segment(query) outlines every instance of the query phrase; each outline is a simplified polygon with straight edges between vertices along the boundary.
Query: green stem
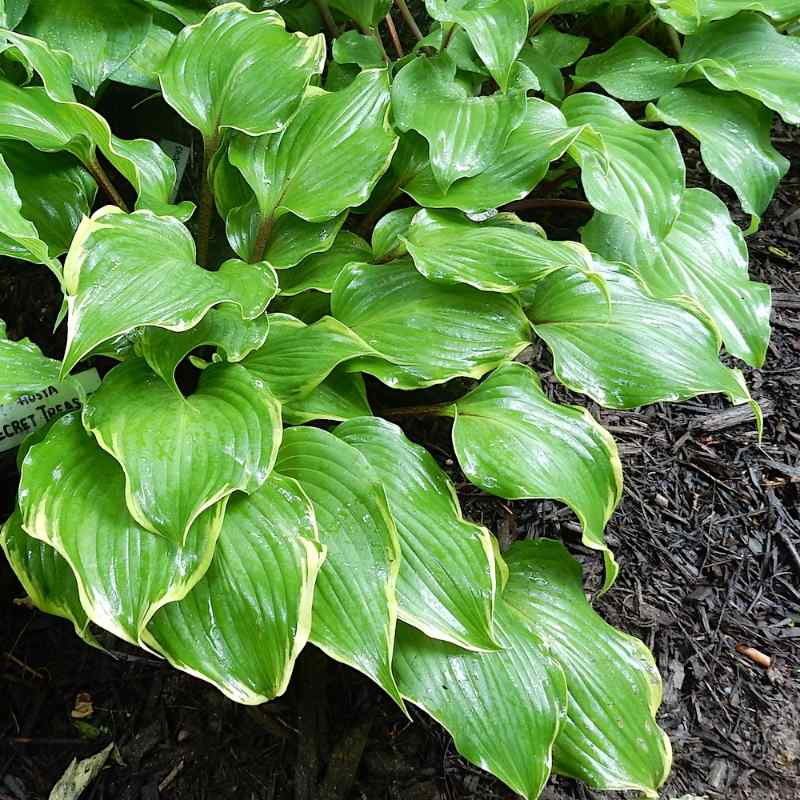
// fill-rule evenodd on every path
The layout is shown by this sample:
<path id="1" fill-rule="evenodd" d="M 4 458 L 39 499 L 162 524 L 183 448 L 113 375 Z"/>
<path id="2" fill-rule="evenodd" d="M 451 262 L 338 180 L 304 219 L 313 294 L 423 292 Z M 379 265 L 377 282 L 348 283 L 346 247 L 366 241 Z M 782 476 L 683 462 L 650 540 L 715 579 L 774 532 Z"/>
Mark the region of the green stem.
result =
<path id="1" fill-rule="evenodd" d="M 444 403 L 421 405 L 384 409 L 380 411 L 380 416 L 391 417 L 422 416 L 446 416 L 450 417 L 454 416 L 455 403 L 444 402 Z"/>
<path id="2" fill-rule="evenodd" d="M 96 160 L 87 163 L 86 168 L 104 192 L 112 201 L 116 205 L 125 212 L 129 211 L 128 206 L 99 162 Z"/>
<path id="3" fill-rule="evenodd" d="M 200 197 L 199 199 L 197 223 L 198 237 L 197 255 L 198 263 L 203 266 L 207 266 L 212 221 L 214 208 L 213 193 L 209 177 L 210 165 L 220 145 L 219 133 L 208 139 L 203 138 L 203 160 Z"/>
<path id="4" fill-rule="evenodd" d="M 327 0 L 315 0 L 315 3 L 325 26 L 331 38 L 335 38 L 337 35 L 337 26 L 329 8 Z"/>
<path id="5" fill-rule="evenodd" d="M 625 34 L 625 36 L 637 36 L 646 30 L 657 18 L 657 14 L 653 12 L 647 15 Z"/>
<path id="6" fill-rule="evenodd" d="M 534 36 L 540 31 L 549 20 L 551 16 L 555 13 L 555 9 L 551 9 L 537 15 L 532 18 L 529 28 L 529 36 Z"/>
<path id="7" fill-rule="evenodd" d="M 586 201 L 566 198 L 528 198 L 512 203 L 504 207 L 506 210 L 515 211 L 542 208 L 572 208 L 589 211 L 593 210 L 593 206 Z"/>
<path id="8" fill-rule="evenodd" d="M 275 220 L 274 214 L 270 214 L 263 222 L 260 227 L 250 256 L 250 263 L 254 263 L 263 260 L 270 237 L 274 226 Z"/>
<path id="9" fill-rule="evenodd" d="M 385 15 L 385 21 L 398 59 L 399 58 L 403 58 L 405 54 L 390 12 Z"/>
<path id="10" fill-rule="evenodd" d="M 670 25 L 666 25 L 666 31 L 676 58 L 680 56 L 682 45 L 677 31 Z"/>
<path id="11" fill-rule="evenodd" d="M 360 226 L 362 235 L 367 236 L 376 223 L 392 203 L 400 196 L 401 192 L 400 186 L 396 185 L 380 200 L 366 216 Z"/>
<path id="12" fill-rule="evenodd" d="M 457 23 L 452 23 L 444 35 L 440 49 L 440 53 L 446 50 L 452 39 L 454 34 L 459 26 Z"/>
<path id="13" fill-rule="evenodd" d="M 418 41 L 422 40 L 424 37 L 406 3 L 405 0 L 394 0 L 403 18 L 405 23 L 414 36 Z"/>
<path id="14" fill-rule="evenodd" d="M 382 54 L 384 62 L 387 64 L 391 61 L 390 60 L 388 55 L 383 44 L 382 38 L 376 28 L 371 28 L 364 31 L 365 35 L 371 36 L 378 44 Z"/>

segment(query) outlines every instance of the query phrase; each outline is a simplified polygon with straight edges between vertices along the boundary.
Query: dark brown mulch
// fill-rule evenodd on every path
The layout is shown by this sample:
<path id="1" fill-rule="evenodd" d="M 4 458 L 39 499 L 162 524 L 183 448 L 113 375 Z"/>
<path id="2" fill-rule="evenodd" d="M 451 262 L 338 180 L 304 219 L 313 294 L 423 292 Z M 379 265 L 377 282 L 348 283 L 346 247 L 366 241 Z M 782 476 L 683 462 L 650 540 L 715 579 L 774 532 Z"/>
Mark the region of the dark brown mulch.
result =
<path id="1" fill-rule="evenodd" d="M 728 800 L 800 799 L 800 682 L 797 674 L 800 645 L 800 421 L 800 175 L 796 167 L 783 183 L 759 233 L 749 239 L 753 276 L 773 286 L 775 331 L 765 368 L 746 371 L 749 384 L 767 412 L 763 441 L 717 396 L 618 414 L 590 407 L 617 437 L 625 469 L 626 493 L 608 533 L 623 566 L 619 581 L 596 605 L 609 621 L 641 637 L 654 651 L 665 681 L 665 699 L 659 717 L 674 743 L 675 767 L 663 796 L 674 800 L 685 793 Z M 21 590 L 4 562 L 0 568 L 0 800 L 43 799 L 71 759 L 88 756 L 113 740 L 119 753 L 84 796 L 89 800 L 285 799 L 306 797 L 423 800 L 510 798 L 510 791 L 458 757 L 448 736 L 419 713 L 411 724 L 364 679 L 308 650 L 288 695 L 256 710 L 236 706 L 203 683 L 173 670 L 144 653 L 118 649 L 116 660 L 90 649 L 73 636 L 67 624 L 10 602 Z M 585 562 L 589 586 L 598 585 L 599 563 L 580 548 L 570 513 L 552 503 L 503 503 L 477 492 L 455 473 L 466 515 L 490 525 L 505 543 L 521 536 L 562 535 Z M 31 334 L 57 357 L 64 342 L 48 339 L 58 290 L 42 269 L 4 266 L 0 282 L 0 314 L 15 335 Z M 408 428 L 453 471 L 446 429 L 437 425 Z M 547 800 L 592 800 L 605 796 L 557 778 L 542 796 Z M 691 143 L 685 146 L 692 185 L 711 185 L 736 207 L 728 191 L 704 174 Z M 0 500 L 7 511 L 16 483 L 8 458 L 0 471 Z M 70 717 L 77 693 L 89 692 L 95 712 L 83 721 Z M 735 652 L 738 644 L 754 647 L 772 658 L 768 671 Z M 779 128 L 778 143 L 795 164 L 800 163 L 800 144 Z M 324 776 L 321 791 L 304 791 L 318 771 Z M 536 366 L 548 377 L 547 356 L 539 351 Z M 564 400 L 576 400 L 550 382 L 552 394 Z M 339 791 L 353 779 L 349 795 Z"/>

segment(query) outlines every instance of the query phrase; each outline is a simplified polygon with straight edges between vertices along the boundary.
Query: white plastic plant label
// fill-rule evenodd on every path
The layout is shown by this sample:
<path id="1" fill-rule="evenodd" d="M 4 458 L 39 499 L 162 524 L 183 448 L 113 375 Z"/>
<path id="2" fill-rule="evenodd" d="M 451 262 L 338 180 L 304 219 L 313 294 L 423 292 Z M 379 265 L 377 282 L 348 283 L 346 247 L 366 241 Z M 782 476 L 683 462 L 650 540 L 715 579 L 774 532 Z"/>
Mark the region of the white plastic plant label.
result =
<path id="1" fill-rule="evenodd" d="M 170 202 L 174 202 L 189 160 L 191 151 L 189 147 L 183 144 L 166 139 L 161 139 L 159 142 L 161 149 L 171 158 L 175 165 L 176 171 L 176 180 L 170 198 Z"/>
<path id="2" fill-rule="evenodd" d="M 79 397 L 73 386 L 66 384 L 56 384 L 31 394 L 22 396 L 12 403 L 0 406 L 0 453 L 16 448 L 29 433 L 43 425 L 55 416 L 81 407 Z M 100 384 L 100 379 L 96 369 L 90 369 L 72 376 L 89 393 L 97 389 Z"/>

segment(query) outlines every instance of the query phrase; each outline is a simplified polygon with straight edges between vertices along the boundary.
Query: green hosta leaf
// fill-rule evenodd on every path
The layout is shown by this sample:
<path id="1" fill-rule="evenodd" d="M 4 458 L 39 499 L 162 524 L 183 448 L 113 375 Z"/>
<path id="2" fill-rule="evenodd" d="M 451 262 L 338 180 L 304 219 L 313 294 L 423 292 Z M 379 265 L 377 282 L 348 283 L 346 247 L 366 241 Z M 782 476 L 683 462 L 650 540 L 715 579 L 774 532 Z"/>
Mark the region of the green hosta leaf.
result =
<path id="1" fill-rule="evenodd" d="M 547 25 L 535 36 L 530 39 L 530 43 L 534 50 L 544 56 L 557 68 L 565 68 L 579 60 L 586 50 L 590 43 L 590 39 L 584 36 L 580 36 L 564 33 L 551 25 Z"/>
<path id="2" fill-rule="evenodd" d="M 214 9 L 197 25 L 186 28 L 179 34 L 160 76 L 164 98 L 185 120 L 200 131 L 209 148 L 214 150 L 222 128 L 232 128 L 254 136 L 283 129 L 299 105 L 311 78 L 322 73 L 325 56 L 325 41 L 321 35 L 309 38 L 302 34 L 286 33 L 281 17 L 272 10 L 253 14 L 239 3 L 227 3 Z"/>
<path id="3" fill-rule="evenodd" d="M 265 263 L 248 265 L 235 260 L 226 261 L 217 272 L 208 272 L 195 264 L 195 246 L 189 231 L 173 217 L 159 217 L 146 210 L 127 215 L 106 206 L 82 222 L 65 261 L 64 281 L 69 307 L 68 337 L 63 369 L 65 374 L 93 348 L 101 343 L 142 325 L 153 325 L 176 331 L 184 331 L 196 325 L 213 305 L 224 301 L 238 305 L 244 318 L 251 319 L 261 315 L 277 290 L 277 279 L 271 267 Z"/>
<path id="4" fill-rule="evenodd" d="M 180 394 L 175 379 L 175 371 L 180 363 L 196 348 L 202 345 L 213 345 L 217 347 L 217 357 L 229 362 L 239 362 L 250 353 L 263 345 L 268 335 L 269 321 L 265 314 L 250 320 L 243 319 L 239 308 L 228 303 L 210 310 L 197 325 L 183 332 L 175 332 L 156 327 L 145 327 L 137 341 L 137 350 L 155 373 Z"/>
<path id="5" fill-rule="evenodd" d="M 22 19 L 27 11 L 31 0 L 0 0 L 0 27 L 8 29 L 12 29 L 16 27 Z"/>
<path id="6" fill-rule="evenodd" d="M 9 59 L 19 62 L 25 68 L 29 82 L 35 72 L 39 74 L 48 95 L 58 102 L 75 102 L 75 95 L 71 77 L 73 61 L 72 56 L 63 50 L 52 49 L 41 39 L 5 30 L 0 32 L 0 52 Z"/>
<path id="7" fill-rule="evenodd" d="M 258 204 L 260 233 L 256 235 L 256 251 L 264 233 L 269 235 L 275 219 L 290 212 L 307 221 L 322 222 L 334 218 L 347 208 L 360 205 L 368 198 L 375 184 L 388 167 L 398 140 L 388 122 L 389 96 L 388 73 L 384 70 L 368 70 L 361 73 L 349 87 L 333 94 L 312 89 L 285 132 L 256 138 L 239 136 L 232 142 L 228 155 L 230 163 L 237 167 L 254 193 Z"/>
<path id="8" fill-rule="evenodd" d="M 25 141 L 37 149 L 49 152 L 65 150 L 76 156 L 94 176 L 101 172 L 98 149 L 135 189 L 137 194 L 136 207 L 172 215 L 185 220 L 191 215 L 194 207 L 189 201 L 174 205 L 170 202 L 176 179 L 175 163 L 153 142 L 145 139 L 123 140 L 113 135 L 107 121 L 93 110 L 76 102 L 70 79 L 71 60 L 68 53 L 52 50 L 41 40 L 5 31 L 0 38 L 4 38 L 6 50 L 39 74 L 44 86 L 21 88 L 0 78 L 0 137 Z"/>
<path id="9" fill-rule="evenodd" d="M 671 750 L 668 738 L 656 725 L 655 714 L 661 702 L 661 682 L 652 656 L 643 643 L 613 628 L 603 621 L 585 600 L 580 567 L 559 542 L 544 540 L 516 542 L 506 555 L 510 576 L 503 598 L 550 647 L 551 654 L 560 665 L 566 678 L 568 694 L 567 715 L 561 726 L 553 751 L 555 771 L 577 778 L 598 789 L 639 790 L 652 799 L 658 796 L 657 788 L 666 780 L 671 764 Z"/>
<path id="10" fill-rule="evenodd" d="M 215 203 L 220 214 L 226 221 L 226 234 L 231 247 L 244 259 L 250 258 L 252 253 L 263 250 L 262 258 L 270 263 L 275 269 L 287 269 L 298 264 L 309 255 L 327 251 L 332 245 L 347 216 L 347 211 L 329 220 L 312 224 L 288 212 L 280 216 L 269 214 L 265 219 L 260 212 L 257 199 L 239 171 L 228 162 L 227 156 L 215 160 L 212 170 L 213 175 Z"/>
<path id="11" fill-rule="evenodd" d="M 286 691 L 296 657 L 306 644 L 310 630 L 314 585 L 326 551 L 318 542 L 313 508 L 295 481 L 273 473 L 258 491 L 249 496 L 237 495 L 229 501 L 212 562 L 204 576 L 182 600 L 162 607 L 153 617 L 143 635 L 144 641 L 167 657 L 173 666 L 211 682 L 236 703 L 261 704 Z"/>
<path id="12" fill-rule="evenodd" d="M 580 93 L 568 97 L 561 108 L 570 125 L 590 125 L 596 136 L 583 135 L 575 141 L 570 151 L 580 166 L 582 184 L 588 200 L 599 211 L 624 218 L 636 228 L 638 234 L 652 241 L 659 241 L 667 235 L 676 217 L 685 182 L 685 167 L 678 143 L 671 131 L 656 131 L 645 128 L 631 119 L 621 106 L 609 98 L 590 93 Z"/>
<path id="13" fill-rule="evenodd" d="M 50 256 L 47 245 L 39 236 L 36 226 L 23 215 L 23 204 L 15 185 L 14 177 L 0 151 L 0 254 L 48 266 L 55 275 L 60 277 L 61 271 L 60 263 Z"/>
<path id="14" fill-rule="evenodd" d="M 332 52 L 334 61 L 339 64 L 355 64 L 364 69 L 381 68 L 385 65 L 382 48 L 374 37 L 365 35 L 353 30 L 345 32 L 333 41 Z"/>
<path id="15" fill-rule="evenodd" d="M 448 31 L 449 38 L 446 49 L 448 54 L 454 60 L 459 71 L 477 76 L 484 80 L 489 77 L 489 72 L 478 56 L 467 32 L 463 28 L 444 25 L 435 28 L 414 46 L 413 53 L 417 55 L 426 53 L 425 48 L 432 48 L 437 51 L 441 51 L 443 38 Z M 396 62 L 398 67 L 406 62 Z"/>
<path id="16" fill-rule="evenodd" d="M 800 40 L 781 34 L 761 15 L 754 13 L 742 13 L 729 19 L 709 24 L 698 33 L 687 38 L 680 54 L 681 63 L 692 66 L 718 88 L 725 91 L 737 91 L 755 98 L 780 114 L 787 123 L 800 125 Z"/>
<path id="17" fill-rule="evenodd" d="M 319 321 L 324 317 L 329 316 L 331 312 L 330 303 L 330 294 L 314 290 L 308 290 L 296 295 L 285 297 L 278 297 L 274 303 L 274 312 L 290 315 L 309 325 Z"/>
<path id="18" fill-rule="evenodd" d="M 308 394 L 302 397 L 284 404 L 282 408 L 283 419 L 286 424 L 299 425 L 316 420 L 342 421 L 363 416 L 369 416 L 373 413 L 368 402 L 364 379 L 359 373 L 349 373 L 341 369 L 336 369 Z"/>
<path id="19" fill-rule="evenodd" d="M 396 686 L 391 667 L 397 611 L 395 588 L 400 561 L 397 533 L 383 490 L 365 458 L 355 449 L 333 435 L 318 428 L 299 427 L 286 430 L 276 466 L 277 472 L 296 479 L 313 503 L 321 541 L 327 548 L 327 555 L 317 580 L 314 601 L 311 641 L 332 657 L 359 670 L 372 679 L 402 706 L 402 700 Z"/>
<path id="20" fill-rule="evenodd" d="M 530 287 L 555 270 L 570 266 L 588 271 L 592 269 L 591 255 L 584 247 L 571 242 L 552 242 L 542 237 L 540 229 L 533 224 L 524 222 L 512 214 L 500 214 L 482 223 L 476 223 L 455 211 L 433 211 L 424 209 L 416 215 L 404 239 L 417 268 L 428 280 L 444 283 L 464 283 L 488 292 L 516 292 Z"/>
<path id="21" fill-rule="evenodd" d="M 402 695 L 427 712 L 452 734 L 457 750 L 467 759 L 497 776 L 515 792 L 530 800 L 538 798 L 551 773 L 553 744 L 566 711 L 567 696 L 564 677 L 559 666 L 550 656 L 548 647 L 529 623 L 498 598 L 495 616 L 495 636 L 503 650 L 489 653 L 469 652 L 449 643 L 427 638 L 422 632 L 405 625 L 399 625 L 394 666 Z"/>
<path id="22" fill-rule="evenodd" d="M 469 286 L 436 284 L 423 277 L 408 259 L 379 266 L 351 264 L 344 268 L 336 282 L 331 298 L 332 313 L 379 353 L 381 357 L 363 358 L 352 362 L 352 368 L 372 374 L 393 388 L 417 388 L 442 383 L 456 376 L 480 377 L 504 361 L 513 359 L 529 342 L 529 327 L 517 300 L 511 296 L 481 292 Z"/>
<path id="23" fill-rule="evenodd" d="M 22 215 L 34 224 L 41 240 L 46 243 L 50 256 L 56 257 L 66 252 L 82 217 L 89 214 L 96 192 L 96 184 L 89 174 L 70 156 L 64 153 L 42 153 L 22 142 L 4 141 L 0 143 L 0 156 L 13 174 L 13 181 L 22 204 Z"/>
<path id="24" fill-rule="evenodd" d="M 335 92 L 346 88 L 353 82 L 360 72 L 360 68 L 354 64 L 340 64 L 335 61 L 328 62 L 323 88 L 328 91 Z"/>
<path id="25" fill-rule="evenodd" d="M 27 339 L 13 341 L 7 338 L 5 322 L 0 319 L 0 405 L 11 403 L 23 395 L 32 393 L 48 386 L 59 383 L 60 363 L 44 356 L 36 345 Z"/>
<path id="26" fill-rule="evenodd" d="M 419 207 L 409 207 L 395 210 L 387 214 L 378 221 L 373 230 L 372 237 L 372 249 L 370 254 L 375 262 L 384 262 L 406 255 L 407 249 L 403 239 L 407 232 L 413 218 L 419 211 Z M 369 261 L 369 257 L 352 260 Z"/>
<path id="27" fill-rule="evenodd" d="M 659 17 L 682 33 L 687 34 L 695 33 L 699 28 L 711 21 L 732 17 L 741 11 L 748 10 L 758 11 L 778 20 L 788 19 L 799 14 L 800 10 L 797 0 L 650 0 Z"/>
<path id="28" fill-rule="evenodd" d="M 640 38 L 627 35 L 607 51 L 582 59 L 577 65 L 573 82 L 579 87 L 594 82 L 599 84 L 612 95 L 625 100 L 638 101 L 654 99 L 674 88 L 681 82 L 691 67 L 685 64 L 680 64 Z"/>
<path id="29" fill-rule="evenodd" d="M 272 468 L 281 438 L 280 405 L 262 382 L 238 364 L 213 364 L 202 372 L 196 391 L 185 400 L 153 373 L 142 359 L 131 359 L 111 369 L 97 392 L 89 398 L 83 409 L 83 423 L 123 467 L 126 480 L 125 497 L 130 513 L 141 526 L 179 544 L 184 541 L 198 515 L 235 491 L 251 493 L 263 484 Z"/>
<path id="30" fill-rule="evenodd" d="M 346 212 L 328 221 L 317 223 L 309 223 L 289 213 L 278 219 L 273 228 L 262 259 L 278 270 L 284 270 L 296 266 L 309 256 L 326 251 L 331 248 L 347 217 Z M 258 222 L 258 215 L 253 218 Z"/>
<path id="31" fill-rule="evenodd" d="M 89 629 L 89 620 L 81 604 L 76 579 L 68 563 L 52 546 L 28 535 L 21 527 L 21 517 L 18 509 L 6 522 L 0 532 L 0 544 L 12 568 L 34 605 L 42 611 L 64 618 L 73 624 L 76 634 L 93 646 L 97 644 Z"/>
<path id="32" fill-rule="evenodd" d="M 426 0 L 425 4 L 429 14 L 440 22 L 460 25 L 467 33 L 476 51 L 502 91 L 506 91 L 513 65 L 526 39 L 529 23 L 527 6 L 525 0 L 490 0 L 486 2 L 475 3 L 470 0 Z"/>
<path id="33" fill-rule="evenodd" d="M 367 242 L 350 231 L 340 231 L 329 250 L 308 256 L 291 269 L 283 269 L 278 273 L 281 295 L 292 296 L 310 289 L 330 293 L 338 275 L 346 264 L 354 261 L 361 262 L 372 258 L 372 250 Z"/>
<path id="34" fill-rule="evenodd" d="M 656 106 L 648 105 L 647 116 L 673 126 L 680 126 L 699 139 L 702 159 L 709 171 L 734 189 L 745 211 L 758 217 L 765 211 L 779 182 L 789 169 L 790 163 L 771 144 L 770 137 L 773 115 L 758 102 L 736 92 L 722 92 L 703 83 L 696 83 L 689 86 L 677 88 L 661 97 Z"/>
<path id="35" fill-rule="evenodd" d="M 197 24 L 202 21 L 203 16 L 208 12 L 210 4 L 207 0 L 137 0 L 141 5 L 172 16 L 185 25 Z"/>
<path id="36" fill-rule="evenodd" d="M 558 108 L 540 99 L 531 97 L 527 101 L 527 109 L 521 123 L 511 132 L 504 147 L 495 160 L 483 171 L 475 176 L 458 180 L 445 191 L 441 191 L 430 166 L 419 168 L 402 183 L 404 189 L 420 205 L 437 208 L 456 208 L 466 212 L 479 213 L 520 199 L 528 195 L 547 173 L 550 163 L 563 155 L 581 132 L 581 128 L 570 128 Z"/>
<path id="37" fill-rule="evenodd" d="M 709 315 L 718 327 L 728 352 L 757 367 L 763 364 L 770 333 L 770 289 L 766 284 L 751 282 L 748 277 L 748 256 L 746 243 L 739 228 L 732 221 L 725 205 L 717 196 L 703 189 L 688 189 L 682 198 L 680 214 L 666 239 L 656 246 L 638 238 L 629 225 L 620 219 L 597 214 L 582 232 L 583 240 L 592 250 L 609 259 L 634 265 L 654 297 L 666 298 L 682 295 L 694 299 Z"/>
<path id="38" fill-rule="evenodd" d="M 556 499 L 568 505 L 581 521 L 584 545 L 603 552 L 606 568 L 604 592 L 614 583 L 618 569 L 613 555 L 605 543 L 604 530 L 622 495 L 622 468 L 613 438 L 582 408 L 558 405 L 549 401 L 542 390 L 538 377 L 529 367 L 515 363 L 502 366 L 471 392 L 456 402 L 453 435 L 454 449 L 465 476 L 473 483 L 492 494 L 509 499 Z"/>
<path id="39" fill-rule="evenodd" d="M 164 27 L 156 17 L 153 21 L 144 40 L 128 59 L 117 68 L 110 76 L 111 80 L 123 84 L 156 90 L 161 90 L 158 75 L 163 68 L 171 48 L 176 38 L 176 34 L 171 29 Z"/>
<path id="40" fill-rule="evenodd" d="M 123 140 L 113 136 L 105 120 L 91 109 L 76 102 L 58 101 L 40 87 L 21 88 L 0 78 L 0 138 L 19 140 L 28 143 L 38 150 L 48 152 L 65 151 L 73 154 L 95 176 L 99 171 L 98 149 L 131 184 L 137 192 L 136 208 L 146 208 L 162 214 L 173 214 L 182 220 L 192 214 L 193 204 L 185 202 L 175 206 L 169 202 L 176 176 L 174 163 L 155 143 L 145 139 Z"/>
<path id="41" fill-rule="evenodd" d="M 377 184 L 370 199 L 362 206 L 361 211 L 372 213 L 376 216 L 381 216 L 387 206 L 385 204 L 398 198 L 401 194 L 404 186 L 418 173 L 426 168 L 430 170 L 428 155 L 428 143 L 424 138 L 414 131 L 408 131 L 400 136 L 397 148 L 387 171 Z"/>
<path id="42" fill-rule="evenodd" d="M 75 82 L 94 96 L 101 83 L 123 64 L 143 42 L 151 25 L 152 12 L 128 0 L 105 0 L 101 3 L 90 0 L 32 0 L 22 26 L 25 32 L 46 42 L 52 48 L 68 52 L 72 57 L 72 74 Z"/>
<path id="43" fill-rule="evenodd" d="M 128 513 L 125 501 L 125 476 L 117 462 L 100 448 L 83 427 L 78 413 L 70 413 L 57 420 L 44 440 L 30 448 L 23 462 L 19 498 L 23 527 L 32 536 L 53 546 L 68 562 L 77 580 L 82 605 L 92 622 L 136 645 L 142 629 L 161 605 L 182 598 L 202 576 L 211 559 L 224 512 L 224 501 L 205 511 L 192 527 L 182 547 L 140 527 Z"/>
<path id="44" fill-rule="evenodd" d="M 606 281 L 608 297 L 582 273 L 560 270 L 538 284 L 533 304 L 528 310 L 537 334 L 543 338 L 553 353 L 555 373 L 559 380 L 571 389 L 588 395 L 607 408 L 630 408 L 662 400 L 676 401 L 705 393 L 722 392 L 737 404 L 751 401 L 741 372 L 723 366 L 718 357 L 720 343 L 718 334 L 696 305 L 680 299 L 656 300 L 640 283 L 637 275 L 623 265 L 607 263 L 595 257 L 595 269 Z"/>
<path id="45" fill-rule="evenodd" d="M 489 96 L 472 96 L 468 88 L 456 79 L 456 64 L 446 52 L 434 57 L 420 57 L 410 62 L 397 73 L 392 86 L 392 104 L 395 126 L 402 132 L 416 130 L 429 142 L 431 167 L 440 192 L 445 193 L 457 179 L 477 175 L 489 167 L 501 154 L 511 133 L 525 119 L 526 99 L 523 90 Z"/>
<path id="46" fill-rule="evenodd" d="M 391 0 L 329 0 L 330 6 L 356 21 L 360 28 L 365 29 L 377 26 L 378 22 L 389 12 L 392 4 Z"/>
<path id="47" fill-rule="evenodd" d="M 331 317 L 325 317 L 309 326 L 298 319 L 285 314 L 269 314 L 270 331 L 266 342 L 261 348 L 244 359 L 243 365 L 267 385 L 275 396 L 283 403 L 298 400 L 320 384 L 339 364 L 362 355 L 375 353 L 373 349 L 342 323 Z"/>
<path id="48" fill-rule="evenodd" d="M 588 46 L 590 39 L 563 33 L 548 25 L 538 34 L 530 39 L 520 52 L 519 59 L 538 79 L 541 89 L 546 97 L 558 101 L 563 99 L 565 90 L 561 68 L 568 66 L 579 59 Z"/>
<path id="49" fill-rule="evenodd" d="M 493 633 L 495 588 L 495 565 L 491 534 L 484 528 L 463 519 L 454 487 L 429 453 L 423 448 L 410 442 L 396 425 L 374 417 L 364 417 L 341 424 L 334 434 L 360 451 L 385 488 L 391 514 L 396 523 L 403 556 L 397 584 L 398 617 L 434 637 L 471 649 L 496 649 Z"/>

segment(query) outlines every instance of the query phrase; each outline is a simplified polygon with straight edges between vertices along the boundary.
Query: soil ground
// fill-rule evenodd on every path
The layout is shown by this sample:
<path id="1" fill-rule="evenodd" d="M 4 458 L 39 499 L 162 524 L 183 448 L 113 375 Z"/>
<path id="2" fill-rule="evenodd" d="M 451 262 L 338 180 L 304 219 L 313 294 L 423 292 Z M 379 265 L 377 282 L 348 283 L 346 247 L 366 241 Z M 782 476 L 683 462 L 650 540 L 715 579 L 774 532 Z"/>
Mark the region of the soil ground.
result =
<path id="1" fill-rule="evenodd" d="M 798 800 L 800 793 L 800 449 L 800 279 L 800 137 L 778 127 L 777 144 L 794 163 L 757 233 L 749 239 L 752 276 L 773 286 L 775 328 L 765 368 L 744 372 L 767 417 L 760 445 L 753 426 L 716 397 L 613 414 L 587 404 L 618 439 L 625 473 L 625 496 L 608 530 L 622 567 L 617 585 L 594 604 L 612 624 L 641 637 L 653 650 L 665 681 L 665 698 L 658 717 L 674 744 L 674 769 L 662 797 L 673 800 L 688 793 L 713 800 Z M 115 659 L 84 646 L 66 623 L 11 602 L 23 593 L 4 561 L 0 566 L 0 800 L 44 799 L 71 759 L 87 757 L 114 741 L 118 752 L 84 796 L 88 800 L 284 800 L 307 797 L 377 800 L 483 800 L 513 797 L 507 789 L 458 757 L 448 736 L 420 712 L 409 722 L 367 680 L 308 649 L 286 696 L 258 709 L 237 706 L 200 681 L 174 671 L 159 660 L 112 643 Z M 600 563 L 577 544 L 575 521 L 566 510 L 551 503 L 501 502 L 470 487 L 454 469 L 445 426 L 416 423 L 408 433 L 431 448 L 457 480 L 466 516 L 490 525 L 505 545 L 517 537 L 562 536 L 585 563 L 588 588 L 598 587 Z M 13 336 L 29 335 L 56 357 L 64 341 L 49 334 L 60 299 L 56 285 L 41 268 L 0 264 L 0 312 Z M 691 185 L 709 186 L 736 207 L 735 198 L 702 170 L 694 144 L 683 142 Z M 544 800 L 594 800 L 605 797 L 567 780 L 553 779 Z M 11 460 L 0 464 L 0 518 L 9 510 L 17 482 Z M 540 212 L 536 217 L 554 238 L 571 236 L 583 216 L 551 218 Z M 552 383 L 545 352 L 530 353 L 554 397 L 582 403 Z M 754 647 L 772 658 L 769 670 L 736 653 L 737 644 Z M 89 693 L 94 712 L 80 720 L 70 715 L 80 692 Z M 320 774 L 321 789 L 308 789 Z"/>

